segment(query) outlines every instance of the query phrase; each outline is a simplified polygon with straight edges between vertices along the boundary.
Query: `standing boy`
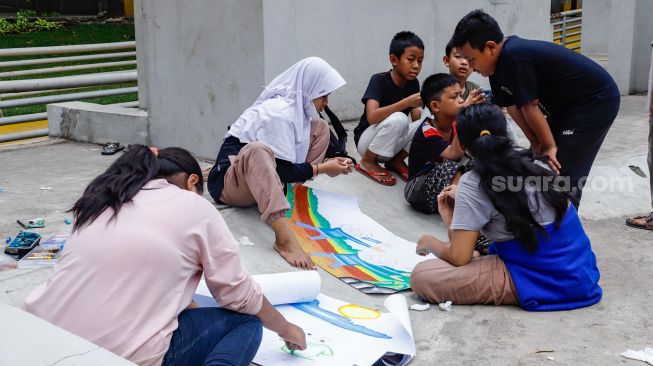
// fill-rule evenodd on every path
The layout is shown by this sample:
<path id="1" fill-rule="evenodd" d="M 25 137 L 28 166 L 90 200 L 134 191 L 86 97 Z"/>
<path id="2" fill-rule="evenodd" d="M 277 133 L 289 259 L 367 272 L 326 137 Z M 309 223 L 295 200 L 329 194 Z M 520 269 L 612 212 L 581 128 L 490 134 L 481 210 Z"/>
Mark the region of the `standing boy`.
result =
<path id="1" fill-rule="evenodd" d="M 414 136 L 409 154 L 409 179 L 404 191 L 404 196 L 414 209 L 429 214 L 437 212 L 438 206 L 437 197 L 444 188 L 452 184 L 460 166 L 459 161 L 464 155 L 457 142 L 454 121 L 457 114 L 463 104 L 459 80 L 452 75 L 440 73 L 429 76 L 424 82 L 421 91 L 421 98 L 433 117 L 425 119 L 416 131 Z"/>
<path id="2" fill-rule="evenodd" d="M 403 31 L 396 34 L 390 43 L 389 58 L 393 69 L 389 71 L 372 75 L 361 102 L 365 105 L 364 112 L 358 125 L 354 130 L 354 139 L 362 159 L 355 169 L 380 184 L 393 186 L 397 182 L 388 171 L 396 171 L 403 180 L 408 180 L 408 167 L 404 161 L 407 156 L 410 143 L 418 124 L 415 120 L 419 119 L 421 103 L 419 82 L 416 78 L 421 70 L 424 54 L 424 45 L 421 39 L 412 32 Z M 385 169 L 378 162 L 385 162 Z"/>
<path id="3" fill-rule="evenodd" d="M 548 157 L 551 169 L 563 177 L 561 188 L 567 189 L 574 205 L 579 206 L 583 187 L 599 149 L 619 110 L 620 96 L 616 83 L 603 68 L 585 56 L 549 42 L 522 39 L 516 36 L 505 37 L 495 19 L 481 10 L 475 10 L 463 17 L 457 25 L 451 42 L 466 59 L 474 70 L 490 78 L 494 103 L 507 109 L 512 118 L 523 131 L 535 152 Z"/>

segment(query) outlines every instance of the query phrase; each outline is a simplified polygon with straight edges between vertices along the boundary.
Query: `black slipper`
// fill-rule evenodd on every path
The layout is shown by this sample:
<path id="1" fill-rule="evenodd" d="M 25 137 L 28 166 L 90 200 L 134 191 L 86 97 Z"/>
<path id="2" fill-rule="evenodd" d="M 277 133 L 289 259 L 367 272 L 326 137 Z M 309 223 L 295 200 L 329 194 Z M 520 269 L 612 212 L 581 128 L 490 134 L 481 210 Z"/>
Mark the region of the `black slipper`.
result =
<path id="1" fill-rule="evenodd" d="M 109 142 L 105 144 L 104 143 L 101 154 L 104 155 L 112 155 L 124 149 L 124 146 L 122 145 L 118 142 Z"/>

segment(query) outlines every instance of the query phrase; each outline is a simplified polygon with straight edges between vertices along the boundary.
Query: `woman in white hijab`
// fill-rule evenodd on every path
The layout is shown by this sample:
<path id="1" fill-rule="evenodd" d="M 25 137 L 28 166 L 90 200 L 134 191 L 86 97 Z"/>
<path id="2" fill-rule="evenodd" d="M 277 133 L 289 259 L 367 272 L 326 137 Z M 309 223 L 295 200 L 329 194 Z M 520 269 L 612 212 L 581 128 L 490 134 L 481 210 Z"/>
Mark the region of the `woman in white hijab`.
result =
<path id="1" fill-rule="evenodd" d="M 263 221 L 271 225 L 275 233 L 275 248 L 286 261 L 297 268 L 310 269 L 315 267 L 309 256 L 303 252 L 290 228 L 290 222 L 284 215 L 290 207 L 285 197 L 283 189 L 286 183 L 303 182 L 320 174 L 326 174 L 332 177 L 351 172 L 352 162 L 347 158 L 324 159 L 329 141 L 329 129 L 327 123 L 318 114 L 328 102 L 328 95 L 346 83 L 340 74 L 321 58 L 309 57 L 298 62 L 278 76 L 267 86 L 258 98 L 229 128 L 208 179 L 208 190 L 215 201 L 238 207 L 245 207 L 257 204 Z"/>

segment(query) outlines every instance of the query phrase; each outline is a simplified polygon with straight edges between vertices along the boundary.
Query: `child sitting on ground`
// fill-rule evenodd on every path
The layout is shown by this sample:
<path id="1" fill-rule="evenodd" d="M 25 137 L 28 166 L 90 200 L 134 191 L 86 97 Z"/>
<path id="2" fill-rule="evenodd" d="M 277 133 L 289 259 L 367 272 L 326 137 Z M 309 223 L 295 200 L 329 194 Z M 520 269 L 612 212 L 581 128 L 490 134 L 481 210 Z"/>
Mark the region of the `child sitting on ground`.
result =
<path id="1" fill-rule="evenodd" d="M 361 102 L 365 105 L 364 112 L 358 125 L 354 130 L 354 138 L 358 151 L 362 158 L 356 169 L 366 176 L 383 185 L 393 185 L 397 182 L 388 171 L 394 171 L 404 180 L 408 180 L 408 167 L 405 162 L 413 135 L 419 123 L 414 121 L 419 119 L 421 102 L 418 75 L 421 69 L 424 56 L 424 45 L 421 39 L 412 32 L 403 31 L 396 34 L 391 42 L 389 58 L 393 69 L 372 76 Z M 385 161 L 385 169 L 378 164 Z"/>
<path id="2" fill-rule="evenodd" d="M 461 98 L 465 101 L 465 105 L 470 105 L 483 100 L 484 95 L 481 95 L 481 90 L 479 85 L 469 80 L 468 79 L 472 71 L 467 60 L 459 52 L 456 47 L 453 47 L 450 40 L 445 47 L 445 55 L 443 58 L 444 65 L 449 69 L 449 73 L 457 79 L 461 88 Z"/>
<path id="3" fill-rule="evenodd" d="M 291 265 L 304 269 L 311 269 L 315 267 L 309 256 L 303 251 L 291 229 L 289 220 L 285 215 L 290 206 L 284 194 L 285 183 L 304 182 L 322 173 L 332 177 L 350 172 L 353 164 L 349 158 L 337 157 L 324 162 L 330 136 L 328 124 L 318 114 L 328 102 L 328 95 L 346 83 L 340 74 L 321 58 L 311 57 L 298 62 L 278 76 L 268 85 L 251 107 L 244 111 L 230 127 L 219 150 L 216 162 L 209 175 L 207 187 L 214 201 L 237 207 L 246 207 L 257 204 L 263 221 L 271 225 L 275 235 L 274 249 Z"/>
<path id="4" fill-rule="evenodd" d="M 286 320 L 268 301 L 240 261 L 237 243 L 219 212 L 202 195 L 203 181 L 199 164 L 188 151 L 180 148 L 155 149 L 133 144 L 130 149 L 90 183 L 72 209 L 75 220 L 72 233 L 51 277 L 27 296 L 25 310 L 139 365 L 206 365 L 210 364 L 249 365 L 256 353 L 262 338 L 261 325 L 279 334 L 293 350 L 306 348 L 306 341 L 302 329 Z M 191 301 L 202 276 L 220 307 L 199 308 Z"/>
<path id="5" fill-rule="evenodd" d="M 454 183 L 454 176 L 459 177 L 459 161 L 463 156 L 463 152 L 460 148 L 456 138 L 455 117 L 463 103 L 459 81 L 452 75 L 441 73 L 430 76 L 424 81 L 421 92 L 421 98 L 433 117 L 425 119 L 415 133 L 409 154 L 409 180 L 405 187 L 404 196 L 414 209 L 429 214 L 437 212 L 437 197 L 444 188 Z"/>
<path id="6" fill-rule="evenodd" d="M 448 241 L 444 242 L 432 236 L 424 235 L 418 241 L 417 250 L 419 254 L 433 252 L 438 258 L 418 263 L 411 275 L 411 286 L 415 293 L 427 300 L 436 303 L 450 300 L 458 304 L 514 304 L 531 311 L 568 310 L 592 305 L 601 299 L 602 291 L 598 283 L 600 276 L 590 241 L 568 196 L 557 188 L 553 173 L 541 158 L 536 158 L 532 151 L 515 147 L 507 136 L 505 115 L 497 106 L 484 103 L 461 109 L 457 117 L 457 133 L 463 147 L 475 159 L 472 169 L 461 177 L 459 185 L 447 187 L 438 198 L 438 209 L 448 230 Z M 473 257 L 474 245 L 479 232 L 495 243 L 490 246 L 490 256 Z"/>

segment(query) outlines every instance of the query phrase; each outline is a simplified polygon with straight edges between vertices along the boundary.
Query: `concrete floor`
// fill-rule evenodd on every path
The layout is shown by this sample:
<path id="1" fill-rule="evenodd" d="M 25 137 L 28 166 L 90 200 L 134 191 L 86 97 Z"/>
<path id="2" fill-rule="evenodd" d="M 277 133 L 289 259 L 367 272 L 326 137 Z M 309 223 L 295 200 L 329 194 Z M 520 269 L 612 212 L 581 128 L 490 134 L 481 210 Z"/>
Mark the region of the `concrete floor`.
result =
<path id="1" fill-rule="evenodd" d="M 623 97 L 621 111 L 600 152 L 591 174 L 592 178 L 626 180 L 627 185 L 585 192 L 580 213 L 597 257 L 604 297 L 600 303 L 588 308 L 565 312 L 529 313 L 516 307 L 474 306 L 454 306 L 452 312 L 444 312 L 433 307 L 427 312 L 410 312 L 418 353 L 411 365 L 462 365 L 471 363 L 493 365 L 581 364 L 586 365 L 643 364 L 618 356 L 625 350 L 653 347 L 653 318 L 649 309 L 653 291 L 653 232 L 628 228 L 623 223 L 627 215 L 650 211 L 648 180 L 634 175 L 627 166 L 634 163 L 646 171 L 648 122 L 644 112 L 644 96 Z M 63 220 L 71 215 L 65 213 L 92 178 L 104 170 L 116 157 L 101 156 L 96 145 L 61 141 L 49 141 L 0 148 L 0 185 L 5 191 L 0 194 L 0 236 L 15 235 L 19 228 L 14 221 L 19 218 L 45 217 L 47 225 L 41 232 L 45 234 L 68 229 Z M 358 173 L 334 179 L 321 176 L 308 185 L 335 192 L 357 196 L 363 212 L 399 236 L 415 242 L 422 233 L 432 233 L 444 239 L 446 233 L 439 217 L 420 214 L 411 210 L 403 198 L 403 182 L 391 188 L 373 183 Z M 261 222 L 255 209 L 221 208 L 222 213 L 236 237 L 248 236 L 256 245 L 241 247 L 242 259 L 253 274 L 293 270 L 272 249 L 273 237 L 271 229 Z M 0 270 L 0 302 L 19 307 L 30 290 L 46 279 L 51 270 Z M 385 297 L 364 295 L 321 270 L 324 294 L 367 306 L 381 308 Z M 414 294 L 406 292 L 410 304 L 415 302 Z M 348 151 L 356 155 L 351 145 Z M 350 131 L 354 125 L 346 124 Z"/>

